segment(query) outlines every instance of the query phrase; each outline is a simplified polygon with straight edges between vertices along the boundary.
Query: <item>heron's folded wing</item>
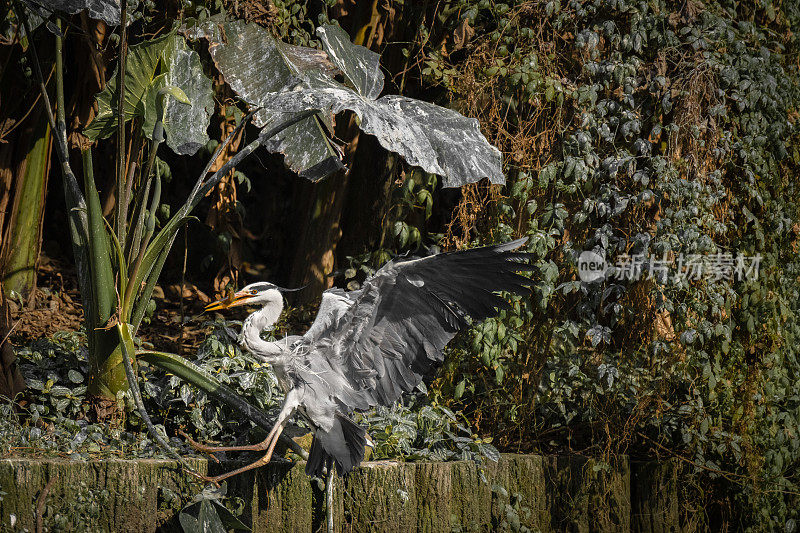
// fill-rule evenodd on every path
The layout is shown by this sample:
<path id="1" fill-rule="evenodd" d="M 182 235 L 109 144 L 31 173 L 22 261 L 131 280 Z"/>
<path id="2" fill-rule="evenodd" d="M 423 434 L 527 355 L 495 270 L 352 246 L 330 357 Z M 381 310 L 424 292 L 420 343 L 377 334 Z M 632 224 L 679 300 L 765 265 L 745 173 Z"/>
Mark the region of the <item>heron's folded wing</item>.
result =
<path id="1" fill-rule="evenodd" d="M 430 370 L 443 359 L 442 349 L 467 322 L 467 316 L 478 321 L 495 314 L 497 309 L 508 308 L 508 302 L 495 293 L 501 291 L 527 295 L 531 280 L 516 273 L 534 269 L 528 262 L 532 254 L 513 252 L 526 241 L 522 239 L 504 244 L 462 251 L 450 252 L 419 259 L 388 263 L 366 282 L 355 301 L 331 329 L 317 341 L 320 350 L 329 354 L 333 368 L 342 372 L 347 380 L 364 398 L 357 409 L 367 405 L 392 404 L 402 393 L 412 391 Z"/>

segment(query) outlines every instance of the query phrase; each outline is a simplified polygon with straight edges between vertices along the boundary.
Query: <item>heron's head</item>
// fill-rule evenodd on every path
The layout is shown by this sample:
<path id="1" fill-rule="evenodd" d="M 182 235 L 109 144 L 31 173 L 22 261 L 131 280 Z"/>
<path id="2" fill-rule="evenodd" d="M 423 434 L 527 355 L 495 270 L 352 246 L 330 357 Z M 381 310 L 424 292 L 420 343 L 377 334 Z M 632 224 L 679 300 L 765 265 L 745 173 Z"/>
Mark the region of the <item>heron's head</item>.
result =
<path id="1" fill-rule="evenodd" d="M 220 310 L 242 305 L 264 305 L 277 302 L 282 302 L 282 292 L 289 292 L 299 289 L 286 289 L 267 282 L 257 282 L 246 286 L 237 292 L 232 292 L 225 298 L 212 303 L 205 307 L 204 311 Z"/>

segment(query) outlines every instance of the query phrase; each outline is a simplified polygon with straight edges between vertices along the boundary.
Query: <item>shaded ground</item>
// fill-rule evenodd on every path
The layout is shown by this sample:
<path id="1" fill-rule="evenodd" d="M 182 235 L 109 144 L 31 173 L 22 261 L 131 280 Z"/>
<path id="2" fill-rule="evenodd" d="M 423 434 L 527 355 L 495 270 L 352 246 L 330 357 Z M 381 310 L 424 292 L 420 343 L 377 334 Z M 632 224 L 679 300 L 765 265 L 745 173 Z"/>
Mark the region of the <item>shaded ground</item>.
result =
<path id="1" fill-rule="evenodd" d="M 9 339 L 17 346 L 25 345 L 34 340 L 50 336 L 60 331 L 80 331 L 83 317 L 81 301 L 76 274 L 72 264 L 41 255 L 38 273 L 38 286 L 34 302 L 23 306 L 20 302 L 10 301 L 14 327 Z M 205 323 L 214 319 L 214 315 L 203 314 L 203 309 L 212 299 L 214 295 L 208 295 L 191 283 L 166 282 L 154 289 L 153 298 L 156 302 L 156 312 L 142 323 L 138 335 L 143 342 L 152 344 L 155 349 L 186 355 L 192 354 L 212 329 Z M 289 333 L 302 333 L 312 322 L 317 310 L 317 303 L 299 308 L 287 307 L 281 321 L 276 325 L 279 336 Z M 240 307 L 225 312 L 225 317 L 231 320 L 243 320 L 252 309 Z"/>
<path id="2" fill-rule="evenodd" d="M 42 255 L 38 275 L 38 286 L 33 303 L 22 306 L 20 302 L 10 301 L 14 327 L 10 337 L 13 344 L 20 346 L 40 338 L 49 337 L 60 331 L 80 331 L 83 313 L 76 275 L 72 265 Z M 151 343 L 157 349 L 184 354 L 195 348 L 208 332 L 209 328 L 202 325 L 208 317 L 201 316 L 204 307 L 211 299 L 192 284 L 186 283 L 182 289 L 179 283 L 156 287 L 153 297 L 156 302 L 156 311 L 147 323 L 142 324 L 139 335 L 143 341 Z"/>

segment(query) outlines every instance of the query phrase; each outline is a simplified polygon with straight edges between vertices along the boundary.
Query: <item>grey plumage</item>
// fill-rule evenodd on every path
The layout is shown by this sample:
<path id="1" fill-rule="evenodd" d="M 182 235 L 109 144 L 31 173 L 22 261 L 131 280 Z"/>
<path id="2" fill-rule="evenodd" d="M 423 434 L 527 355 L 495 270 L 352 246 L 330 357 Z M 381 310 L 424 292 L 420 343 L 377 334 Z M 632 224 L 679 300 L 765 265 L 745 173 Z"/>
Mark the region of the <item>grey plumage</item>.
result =
<path id="1" fill-rule="evenodd" d="M 321 476 L 323 469 L 334 465 L 341 475 L 349 471 L 363 460 L 366 432 L 350 418 L 353 412 L 394 403 L 403 393 L 412 391 L 443 359 L 442 349 L 470 319 L 480 321 L 509 306 L 508 302 L 496 293 L 501 291 L 528 295 L 530 280 L 517 272 L 533 270 L 529 254 L 513 251 L 525 244 L 525 238 L 509 243 L 406 260 L 396 259 L 383 266 L 356 291 L 326 290 L 317 317 L 305 335 L 272 342 L 262 340 L 259 333 L 275 324 L 283 308 L 282 289 L 263 282 L 249 285 L 228 300 L 212 304 L 208 309 L 218 309 L 246 303 L 262 303 L 262 309 L 249 316 L 242 329 L 241 341 L 244 347 L 271 364 L 287 397 L 273 432 L 259 449 L 270 449 L 264 459 L 268 461 L 278 435 L 290 416 L 298 409 L 310 422 L 315 434 L 306 473 Z"/>

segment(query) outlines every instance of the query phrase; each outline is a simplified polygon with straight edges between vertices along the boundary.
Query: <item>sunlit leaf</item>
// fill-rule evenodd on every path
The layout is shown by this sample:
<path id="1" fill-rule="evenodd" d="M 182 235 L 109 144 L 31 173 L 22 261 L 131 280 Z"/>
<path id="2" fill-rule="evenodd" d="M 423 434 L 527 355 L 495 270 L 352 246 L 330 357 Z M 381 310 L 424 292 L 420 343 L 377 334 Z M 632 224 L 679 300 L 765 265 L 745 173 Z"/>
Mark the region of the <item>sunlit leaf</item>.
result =
<path id="1" fill-rule="evenodd" d="M 187 47 L 183 37 L 173 34 L 131 46 L 127 58 L 124 98 L 124 113 L 126 122 L 135 117 L 143 118 L 142 133 L 150 139 L 157 117 L 157 105 L 158 91 L 169 86 L 177 87 L 189 101 L 188 105 L 174 96 L 164 95 L 164 125 L 167 145 L 180 155 L 192 154 L 208 142 L 207 127 L 214 108 L 212 81 L 204 75 L 198 54 Z M 117 78 L 115 72 L 104 90 L 97 95 L 98 114 L 83 133 L 92 140 L 108 137 L 117 131 Z"/>
<path id="2" fill-rule="evenodd" d="M 48 11 L 70 14 L 75 14 L 80 12 L 86 10 L 89 17 L 100 20 L 112 25 L 118 25 L 120 21 L 120 4 L 119 0 L 37 0 L 34 4 L 36 7 L 40 7 Z M 132 11 L 139 2 L 129 1 L 129 11 Z"/>
<path id="3" fill-rule="evenodd" d="M 267 97 L 273 93 L 286 90 L 299 84 L 306 87 L 313 87 L 331 80 L 335 69 L 323 52 L 307 48 L 289 45 L 275 39 L 269 31 L 255 24 L 248 24 L 240 20 L 226 21 L 217 17 L 213 17 L 202 24 L 185 29 L 188 38 L 197 39 L 203 38 L 209 40 L 209 50 L 216 65 L 230 87 L 248 104 L 262 107 L 255 115 L 254 122 L 258 127 L 269 128 L 291 118 L 296 112 L 278 112 L 264 104 Z M 318 179 L 342 167 L 338 150 L 329 140 L 318 117 L 310 117 L 288 128 L 264 145 L 268 150 L 284 154 L 286 164 L 294 171 L 313 179 Z"/>
<path id="4" fill-rule="evenodd" d="M 208 142 L 207 128 L 214 109 L 213 88 L 212 81 L 204 74 L 199 55 L 187 47 L 184 38 L 177 36 L 164 49 L 162 53 L 164 73 L 155 79 L 148 92 L 145 108 L 145 120 L 142 127 L 143 132 L 150 139 L 157 117 L 158 106 L 156 100 L 159 91 L 170 88 L 169 97 L 165 95 L 163 125 L 166 136 L 166 144 L 178 155 L 191 155 L 195 153 Z M 184 94 L 179 94 L 175 89 Z"/>
<path id="5" fill-rule="evenodd" d="M 123 109 L 126 123 L 135 116 L 145 117 L 144 100 L 157 74 L 161 55 L 167 45 L 171 35 L 167 35 L 160 38 L 146 41 L 130 47 L 128 53 L 125 74 L 124 101 Z M 117 80 L 116 69 L 108 82 L 105 89 L 96 96 L 98 107 L 98 112 L 95 118 L 83 132 L 89 139 L 94 140 L 107 137 L 116 132 L 117 126 L 116 112 L 118 99 Z"/>
<path id="6" fill-rule="evenodd" d="M 358 90 L 353 90 L 327 77 L 315 87 L 300 85 L 293 90 L 280 92 L 262 100 L 266 108 L 295 112 L 316 109 L 335 114 L 347 110 L 355 112 L 361 121 L 360 127 L 365 132 L 376 136 L 383 147 L 401 155 L 411 164 L 443 177 L 443 187 L 456 187 L 488 177 L 492 183 L 504 183 L 500 151 L 490 145 L 480 130 L 478 121 L 464 116 L 453 110 L 399 95 L 388 95 L 376 100 L 373 95 L 379 94 L 383 77 L 373 57 L 362 47 L 350 43 L 345 32 L 336 26 L 326 25 L 319 28 L 318 32 L 331 61 L 343 72 Z M 369 66 L 371 72 L 360 72 Z"/>

